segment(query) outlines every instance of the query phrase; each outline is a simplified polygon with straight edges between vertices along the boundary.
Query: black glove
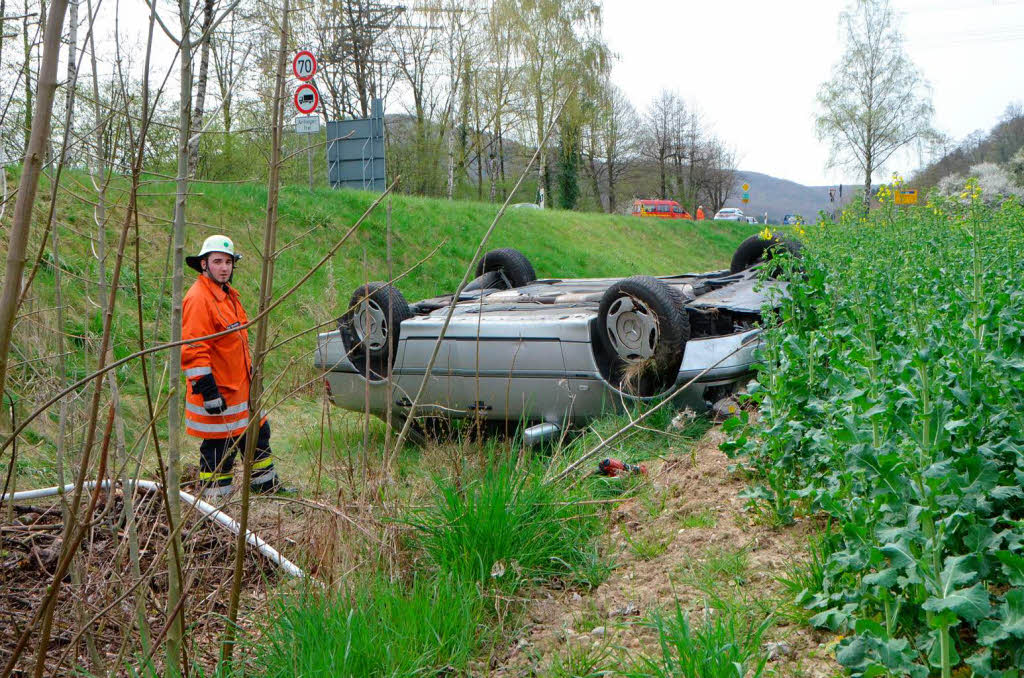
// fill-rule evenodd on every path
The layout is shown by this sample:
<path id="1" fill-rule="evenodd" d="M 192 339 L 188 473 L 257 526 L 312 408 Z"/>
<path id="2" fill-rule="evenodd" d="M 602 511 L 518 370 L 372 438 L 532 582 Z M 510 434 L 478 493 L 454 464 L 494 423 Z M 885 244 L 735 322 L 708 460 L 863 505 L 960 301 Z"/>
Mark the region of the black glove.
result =
<path id="1" fill-rule="evenodd" d="M 225 410 L 225 402 L 214 379 L 212 374 L 204 374 L 193 382 L 192 392 L 202 396 L 203 400 L 203 406 L 209 414 L 219 414 Z"/>

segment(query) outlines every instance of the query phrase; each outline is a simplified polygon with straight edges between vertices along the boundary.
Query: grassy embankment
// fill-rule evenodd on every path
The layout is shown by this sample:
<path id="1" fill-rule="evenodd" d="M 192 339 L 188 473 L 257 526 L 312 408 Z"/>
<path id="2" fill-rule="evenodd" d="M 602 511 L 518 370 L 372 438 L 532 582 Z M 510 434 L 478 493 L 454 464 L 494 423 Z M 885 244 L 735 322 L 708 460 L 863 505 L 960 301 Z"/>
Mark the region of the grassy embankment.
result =
<path id="1" fill-rule="evenodd" d="M 748 226 L 727 222 L 705 224 L 547 210 L 510 210 L 499 224 L 487 249 L 516 246 L 530 258 L 539 276 L 569 277 L 675 273 L 726 266 L 737 243 L 751 232 Z M 391 250 L 395 277 L 418 266 L 396 284 L 410 301 L 453 290 L 497 209 L 497 205 L 397 196 L 393 197 Z M 69 378 L 79 379 L 91 370 L 102 327 L 96 284 L 95 248 L 88 239 L 94 233 L 92 206 L 80 198 L 95 201 L 86 176 L 70 174 L 59 207 L 60 236 Z M 382 204 L 335 256 L 271 316 L 271 336 L 279 341 L 331 321 L 344 311 L 352 290 L 365 280 L 387 279 L 385 212 Z M 275 269 L 275 291 L 280 294 L 302 278 L 375 198 L 362 192 L 319 190 L 290 186 L 283 189 L 280 200 L 279 255 Z M 205 236 L 222 231 L 233 238 L 243 257 L 234 280 L 251 315 L 255 310 L 266 191 L 261 185 L 198 184 L 189 202 L 186 254 L 196 252 Z M 146 185 L 141 203 L 140 275 L 146 341 L 149 345 L 168 340 L 170 285 L 167 267 L 173 205 L 172 184 L 165 182 Z M 25 319 L 15 333 L 17 367 L 12 377 L 24 414 L 53 390 L 57 355 L 54 271 L 46 267 L 34 281 Z M 276 446 L 288 467 L 290 455 L 303 447 L 297 438 L 302 428 L 320 419 L 315 397 L 320 391 L 311 365 L 316 336 L 310 331 L 275 350 L 267 360 L 268 378 L 275 384 L 274 399 L 282 401 L 274 417 Z M 50 418 L 32 425 L 21 454 L 19 487 L 37 486 L 54 481 L 53 448 L 57 407 Z M 134 293 L 134 260 L 125 263 L 114 326 L 113 351 L 118 359 L 139 349 Z M 129 442 L 142 431 L 144 409 L 139 364 L 130 362 L 116 371 L 126 399 Z M 109 276 L 124 211 L 111 208 L 107 229 L 107 271 Z M 157 354 L 152 364 L 166 391 L 165 354 Z M 124 182 L 114 181 L 107 199 L 124 204 Z M 36 238 L 29 249 L 34 254 L 39 245 Z M 194 274 L 186 268 L 186 287 Z"/>
<path id="2" fill-rule="evenodd" d="M 766 367 L 756 399 L 761 405 L 760 421 L 733 422 L 736 440 L 727 447 L 755 476 L 750 498 L 767 519 L 781 523 L 814 518 L 833 527 L 812 544 L 812 557 L 793 576 L 793 592 L 806 607 L 809 624 L 845 633 L 836 658 L 855 675 L 1019 676 L 1024 660 L 1024 492 L 1024 275 L 1024 209 L 1012 198 L 1000 206 L 983 205 L 977 185 L 969 182 L 962 195 L 906 210 L 897 209 L 883 191 L 883 205 L 868 218 L 846 218 L 839 224 L 806 228 L 805 270 L 780 314 L 781 322 L 766 334 Z"/>

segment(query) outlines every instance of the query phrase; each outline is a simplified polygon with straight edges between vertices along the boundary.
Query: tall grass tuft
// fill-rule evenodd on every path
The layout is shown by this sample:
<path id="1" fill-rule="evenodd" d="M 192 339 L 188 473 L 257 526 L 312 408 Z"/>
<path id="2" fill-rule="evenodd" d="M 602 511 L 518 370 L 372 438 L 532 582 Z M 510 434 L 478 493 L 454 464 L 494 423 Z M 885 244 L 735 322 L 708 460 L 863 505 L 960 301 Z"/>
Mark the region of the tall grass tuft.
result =
<path id="1" fill-rule="evenodd" d="M 263 634 L 255 651 L 254 665 L 267 678 L 303 676 L 395 676 L 464 674 L 468 663 L 487 642 L 484 601 L 472 585 L 451 578 L 417 579 L 410 586 L 391 582 L 381 577 L 356 587 L 346 595 L 309 593 L 285 599 L 278 604 L 275 617 Z"/>
<path id="2" fill-rule="evenodd" d="M 592 565 L 593 553 L 590 541 L 601 525 L 593 509 L 577 502 L 575 497 L 560 486 L 542 484 L 539 468 L 527 462 L 517 466 L 515 459 L 496 459 L 492 457 L 476 479 L 459 484 L 439 478 L 435 505 L 423 514 L 417 526 L 423 533 L 421 544 L 440 575 L 451 575 L 463 581 L 492 582 L 505 589 L 516 588 L 527 581 L 540 581 L 555 575 L 568 575 Z"/>
<path id="3" fill-rule="evenodd" d="M 763 675 L 767 657 L 761 651 L 761 639 L 771 623 L 768 618 L 756 626 L 739 621 L 737 614 L 722 614 L 696 625 L 691 625 L 689 618 L 677 601 L 674 613 L 669 616 L 654 612 L 647 624 L 656 631 L 659 637 L 661 656 L 644 658 L 626 675 L 640 677 L 684 676 L 688 678 L 758 678 Z"/>

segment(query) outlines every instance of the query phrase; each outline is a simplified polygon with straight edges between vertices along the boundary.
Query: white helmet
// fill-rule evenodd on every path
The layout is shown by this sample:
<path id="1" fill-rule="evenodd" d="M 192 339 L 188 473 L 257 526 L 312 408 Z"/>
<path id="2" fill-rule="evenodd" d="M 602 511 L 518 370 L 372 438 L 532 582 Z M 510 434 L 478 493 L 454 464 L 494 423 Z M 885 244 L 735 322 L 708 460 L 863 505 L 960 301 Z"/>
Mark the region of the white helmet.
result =
<path id="1" fill-rule="evenodd" d="M 185 261 L 188 266 L 201 273 L 202 271 L 201 260 L 208 254 L 214 252 L 222 252 L 231 256 L 235 262 L 241 259 L 241 255 L 235 253 L 233 242 L 230 238 L 224 235 L 213 235 L 206 238 L 199 253 L 194 256 L 186 256 Z"/>

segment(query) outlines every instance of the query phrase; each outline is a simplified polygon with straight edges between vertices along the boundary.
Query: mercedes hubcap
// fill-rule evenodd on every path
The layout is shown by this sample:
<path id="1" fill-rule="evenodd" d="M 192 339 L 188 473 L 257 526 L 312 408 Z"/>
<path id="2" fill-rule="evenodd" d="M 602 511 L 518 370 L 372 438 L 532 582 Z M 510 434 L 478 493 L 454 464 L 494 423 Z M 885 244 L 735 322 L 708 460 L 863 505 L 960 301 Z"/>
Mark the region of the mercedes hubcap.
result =
<path id="1" fill-rule="evenodd" d="M 642 302 L 630 296 L 624 296 L 615 300 L 609 308 L 606 325 L 609 338 L 619 357 L 629 362 L 635 362 L 653 357 L 658 340 L 658 327 L 653 311 Z"/>
<path id="2" fill-rule="evenodd" d="M 354 319 L 355 332 L 361 343 L 365 344 L 370 350 L 375 351 L 382 349 L 385 345 L 387 340 L 387 328 L 386 317 L 382 309 L 375 301 L 368 299 L 362 303 Z"/>

